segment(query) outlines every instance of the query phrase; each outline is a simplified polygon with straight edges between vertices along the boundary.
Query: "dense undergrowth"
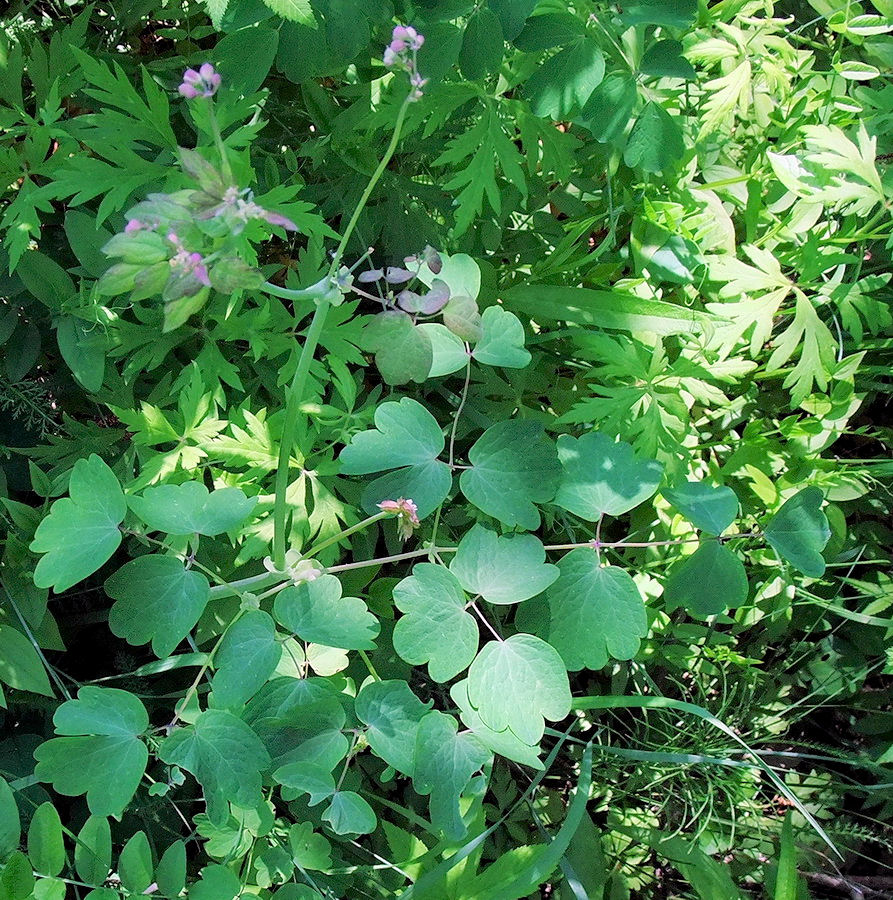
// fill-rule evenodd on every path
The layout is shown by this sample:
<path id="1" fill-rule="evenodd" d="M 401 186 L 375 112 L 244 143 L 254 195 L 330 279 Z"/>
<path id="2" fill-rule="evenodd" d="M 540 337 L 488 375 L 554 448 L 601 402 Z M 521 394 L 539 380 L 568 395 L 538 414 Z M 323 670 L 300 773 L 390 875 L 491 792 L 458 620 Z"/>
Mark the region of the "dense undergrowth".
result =
<path id="1" fill-rule="evenodd" d="M 461 900 L 889 896 L 893 883 L 891 481 L 893 2 L 687 0 L 563 3 L 551 0 L 224 0 L 85 4 L 14 2 L 0 27 L 0 537 L 0 700 L 0 897 L 103 900 L 136 895 L 203 900 L 399 897 Z"/>

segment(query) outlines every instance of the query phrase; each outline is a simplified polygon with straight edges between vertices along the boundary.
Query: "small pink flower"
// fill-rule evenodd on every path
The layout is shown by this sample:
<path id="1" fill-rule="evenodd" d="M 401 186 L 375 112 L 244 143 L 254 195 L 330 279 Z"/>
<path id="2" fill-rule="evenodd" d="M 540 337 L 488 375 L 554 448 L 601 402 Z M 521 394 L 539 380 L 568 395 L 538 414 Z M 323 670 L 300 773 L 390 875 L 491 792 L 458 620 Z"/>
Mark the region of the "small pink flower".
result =
<path id="1" fill-rule="evenodd" d="M 125 233 L 131 233 L 136 232 L 148 227 L 145 223 L 137 219 L 129 219 L 124 229 Z"/>
<path id="2" fill-rule="evenodd" d="M 182 82 L 178 89 L 179 93 L 188 99 L 199 97 L 210 98 L 215 94 L 221 83 L 221 77 L 210 63 L 202 63 L 198 71 L 190 68 L 184 72 Z"/>
<path id="3" fill-rule="evenodd" d="M 414 530 L 420 523 L 416 504 L 410 499 L 401 498 L 397 500 L 385 500 L 376 505 L 384 512 L 390 512 L 396 515 L 398 534 L 403 541 L 411 536 Z"/>

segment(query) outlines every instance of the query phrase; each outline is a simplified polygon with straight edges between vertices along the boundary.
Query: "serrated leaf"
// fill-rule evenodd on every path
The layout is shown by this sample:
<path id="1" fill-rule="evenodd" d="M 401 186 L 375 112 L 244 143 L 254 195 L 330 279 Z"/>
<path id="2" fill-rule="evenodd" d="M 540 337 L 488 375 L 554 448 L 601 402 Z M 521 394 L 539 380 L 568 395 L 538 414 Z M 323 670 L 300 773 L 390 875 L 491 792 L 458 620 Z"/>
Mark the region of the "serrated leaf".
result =
<path id="1" fill-rule="evenodd" d="M 824 496 L 818 487 L 808 487 L 788 499 L 763 529 L 765 538 L 781 558 L 790 563 L 802 573 L 810 577 L 821 577 L 825 570 L 825 562 L 821 554 L 831 535 L 827 517 L 822 510 Z"/>
<path id="2" fill-rule="evenodd" d="M 473 594 L 479 594 L 490 603 L 499 604 L 519 603 L 542 592 L 559 576 L 558 567 L 545 563 L 545 551 L 540 540 L 532 535 L 500 536 L 480 525 L 476 525 L 462 538 L 449 568 L 464 589 Z"/>
<path id="3" fill-rule="evenodd" d="M 370 834 L 375 831 L 378 821 L 372 807 L 358 794 L 352 791 L 338 791 L 334 796 L 328 808 L 322 815 L 322 820 L 328 822 L 333 831 L 338 835 L 351 834 Z"/>
<path id="4" fill-rule="evenodd" d="M 197 623 L 208 601 L 210 588 L 206 576 L 194 570 L 187 570 L 182 562 L 173 557 L 152 554 L 132 559 L 106 580 L 105 588 L 107 595 L 116 601 L 109 611 L 109 627 L 116 636 L 123 638 L 133 645 L 141 645 L 151 641 L 154 653 L 161 659 L 168 657 Z"/>
<path id="5" fill-rule="evenodd" d="M 212 709 L 199 714 L 193 725 L 175 730 L 162 744 L 158 756 L 166 763 L 178 766 L 192 773 L 202 786 L 207 806 L 208 817 L 212 824 L 222 824 L 228 819 L 230 802 L 245 808 L 254 808 L 261 800 L 261 772 L 270 765 L 270 756 L 258 737 L 246 723 L 227 711 Z"/>
<path id="6" fill-rule="evenodd" d="M 263 0 L 266 6 L 285 19 L 313 28 L 317 28 L 317 22 L 311 5 L 310 0 Z"/>
<path id="7" fill-rule="evenodd" d="M 478 649 L 478 629 L 474 617 L 465 610 L 467 598 L 455 576 L 442 566 L 428 563 L 422 563 L 414 566 L 412 575 L 402 580 L 394 589 L 394 603 L 405 614 L 397 621 L 393 634 L 393 647 L 402 659 L 412 665 L 428 664 L 429 677 L 438 682 L 448 681 L 468 666 Z"/>
<path id="8" fill-rule="evenodd" d="M 639 649 L 640 639 L 647 634 L 647 621 L 644 602 L 634 581 L 626 570 L 613 566 L 602 566 L 595 551 L 587 548 L 578 548 L 565 555 L 559 562 L 560 576 L 547 593 L 551 614 L 549 641 L 561 655 L 569 671 L 577 671 L 584 668 L 595 670 L 603 668 L 611 658 L 623 660 L 632 659 Z"/>
<path id="9" fill-rule="evenodd" d="M 378 621 L 360 598 L 342 597 L 341 582 L 333 575 L 323 575 L 314 580 L 286 588 L 277 595 L 274 604 L 274 614 L 278 622 L 304 640 L 336 648 L 369 650 L 375 647 L 374 640 L 380 629 Z"/>
<path id="10" fill-rule="evenodd" d="M 638 116 L 628 139 L 623 161 L 631 168 L 639 168 L 650 173 L 660 173 L 681 159 L 685 151 L 685 144 L 680 126 L 664 108 L 654 101 L 649 101 Z"/>
<path id="11" fill-rule="evenodd" d="M 457 840 L 466 833 L 459 806 L 461 795 L 472 775 L 484 766 L 490 758 L 490 753 L 474 735 L 458 734 L 458 724 L 453 717 L 435 710 L 428 713 L 419 724 L 416 740 L 416 764 L 413 776 L 414 787 L 421 794 L 430 796 L 429 807 L 432 824 L 443 831 L 448 838 Z"/>
<path id="12" fill-rule="evenodd" d="M 664 597 L 670 609 L 683 606 L 697 617 L 704 618 L 715 616 L 742 605 L 747 600 L 749 588 L 747 576 L 742 562 L 733 552 L 717 541 L 707 541 L 670 571 L 664 589 Z"/>
<path id="13" fill-rule="evenodd" d="M 195 533 L 210 536 L 214 536 L 233 529 L 244 521 L 256 504 L 256 497 L 248 498 L 239 488 L 223 488 L 209 492 L 205 485 L 197 480 L 176 485 L 162 485 L 146 489 L 141 496 L 132 495 L 127 498 L 128 505 L 150 529 L 178 535 Z"/>
<path id="14" fill-rule="evenodd" d="M 559 121 L 580 110 L 602 80 L 605 70 L 605 61 L 597 42 L 589 37 L 581 37 L 545 61 L 524 84 L 524 92 L 535 115 Z"/>
<path id="15" fill-rule="evenodd" d="M 45 554 L 38 562 L 34 574 L 35 584 L 39 587 L 53 587 L 57 593 L 67 589 L 99 569 L 112 555 L 121 543 L 122 536 L 118 527 L 127 511 L 123 492 L 114 473 L 95 453 L 88 458 L 77 460 L 71 474 L 68 498 L 59 499 L 52 505 L 49 515 L 39 524 L 30 547 L 32 551 Z"/>
<path id="16" fill-rule="evenodd" d="M 372 750 L 389 765 L 406 775 L 411 776 L 414 770 L 417 726 L 430 709 L 431 703 L 424 704 L 412 692 L 405 681 L 385 680 L 366 684 L 356 697 L 355 706 L 356 715 L 367 727 L 366 737 Z"/>
<path id="17" fill-rule="evenodd" d="M 478 362 L 490 365 L 514 368 L 524 368 L 530 361 L 531 355 L 524 347 L 524 334 L 523 327 L 517 317 L 498 306 L 487 307 L 481 318 L 481 335 L 472 352 L 472 357 Z"/>
<path id="18" fill-rule="evenodd" d="M 739 506 L 737 497 L 732 489 L 725 486 L 714 486 L 699 482 L 688 481 L 672 489 L 666 489 L 662 491 L 663 496 L 685 516 L 697 528 L 710 534 L 718 536 L 733 523 L 738 514 Z"/>
<path id="19" fill-rule="evenodd" d="M 226 708 L 238 707 L 246 703 L 271 676 L 280 660 L 281 646 L 276 639 L 273 619 L 263 610 L 247 610 L 227 631 L 214 655 L 215 673 L 212 682 L 212 696 L 216 706 Z"/>
<path id="20" fill-rule="evenodd" d="M 44 664 L 33 643 L 22 633 L 8 624 L 0 624 L 0 681 L 18 690 L 29 691 L 51 697 L 53 693 Z"/>
<path id="21" fill-rule="evenodd" d="M 533 421 L 513 420 L 492 425 L 476 442 L 468 453 L 472 468 L 462 471 L 459 486 L 466 498 L 484 512 L 496 518 L 507 526 L 516 526 L 529 530 L 537 529 L 540 522 L 540 515 L 534 504 L 547 502 L 553 498 L 561 472 L 554 444 L 544 435 L 542 425 Z"/>
<path id="22" fill-rule="evenodd" d="M 51 802 L 44 802 L 35 811 L 28 830 L 27 848 L 29 857 L 35 870 L 44 875 L 54 876 L 59 874 L 65 864 L 65 853 L 61 821 L 57 811 Z"/>
<path id="23" fill-rule="evenodd" d="M 483 648 L 470 667 L 468 679 L 468 699 L 487 726 L 497 732 L 508 728 L 523 742 L 529 745 L 537 744 L 544 732 L 544 719 L 555 721 L 565 718 L 571 707 L 571 694 L 564 664 L 558 652 L 543 640 L 528 634 L 516 634 L 504 641 L 492 641 Z"/>
<path id="24" fill-rule="evenodd" d="M 495 753 L 538 770 L 543 770 L 544 766 L 538 756 L 539 746 L 524 743 L 508 728 L 497 732 L 486 725 L 469 701 L 467 687 L 469 682 L 465 679 L 454 684 L 450 690 L 450 697 L 458 706 L 462 722 L 480 741 L 484 746 Z"/>
<path id="25" fill-rule="evenodd" d="M 591 432 L 577 439 L 569 435 L 561 435 L 558 440 L 558 453 L 563 471 L 554 502 L 563 508 L 589 521 L 596 521 L 604 515 L 619 516 L 638 505 L 654 493 L 661 480 L 663 468 L 656 460 L 636 460 L 632 447 L 624 442 L 615 442 L 600 432 Z"/>
<path id="26" fill-rule="evenodd" d="M 56 791 L 67 796 L 87 795 L 88 806 L 94 815 L 120 817 L 135 792 L 148 761 L 148 750 L 139 737 L 148 727 L 149 721 L 145 708 L 138 698 L 128 692 L 114 689 L 85 686 L 79 690 L 77 699 L 66 701 L 56 711 L 54 718 L 56 733 L 67 736 L 54 738 L 41 744 L 34 752 L 37 763 L 35 774 L 39 780 L 52 782 Z M 79 760 L 75 767 L 70 763 L 73 759 Z"/>

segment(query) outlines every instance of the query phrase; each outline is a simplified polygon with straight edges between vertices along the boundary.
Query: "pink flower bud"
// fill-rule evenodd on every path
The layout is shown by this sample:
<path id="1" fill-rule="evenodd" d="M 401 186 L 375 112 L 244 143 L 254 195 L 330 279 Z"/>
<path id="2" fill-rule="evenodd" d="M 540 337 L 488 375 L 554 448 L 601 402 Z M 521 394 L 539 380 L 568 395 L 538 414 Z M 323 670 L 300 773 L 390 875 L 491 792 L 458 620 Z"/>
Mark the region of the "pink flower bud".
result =
<path id="1" fill-rule="evenodd" d="M 397 519 L 398 534 L 401 540 L 405 540 L 412 535 L 414 528 L 420 525 L 417 506 L 411 499 L 401 498 L 397 500 L 385 500 L 376 505 L 383 511 L 393 513 Z"/>
<path id="2" fill-rule="evenodd" d="M 394 66 L 397 62 L 398 57 L 395 51 L 390 46 L 385 49 L 383 56 L 383 62 L 384 66 L 389 68 Z"/>
<path id="3" fill-rule="evenodd" d="M 178 87 L 178 92 L 184 97 L 188 99 L 194 99 L 200 94 L 196 89 L 189 84 L 183 83 Z"/>

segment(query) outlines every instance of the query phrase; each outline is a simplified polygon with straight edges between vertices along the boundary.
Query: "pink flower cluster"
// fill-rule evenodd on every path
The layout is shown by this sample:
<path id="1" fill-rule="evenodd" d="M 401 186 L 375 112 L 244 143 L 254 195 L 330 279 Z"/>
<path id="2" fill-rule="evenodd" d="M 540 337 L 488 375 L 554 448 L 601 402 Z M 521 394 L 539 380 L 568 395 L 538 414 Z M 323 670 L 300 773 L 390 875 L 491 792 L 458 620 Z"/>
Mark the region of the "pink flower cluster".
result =
<path id="1" fill-rule="evenodd" d="M 252 219 L 262 219 L 272 225 L 282 227 L 288 231 L 297 231 L 298 227 L 292 220 L 280 214 L 262 208 L 252 200 L 253 195 L 250 189 L 241 189 L 231 186 L 224 192 L 221 203 L 202 214 L 200 218 L 205 219 L 222 217 L 240 230 L 243 225 Z"/>
<path id="2" fill-rule="evenodd" d="M 424 36 L 420 34 L 411 26 L 398 25 L 394 27 L 391 42 L 385 50 L 383 57 L 383 62 L 386 67 L 404 69 L 409 75 L 413 90 L 410 96 L 412 100 L 419 100 L 423 94 L 423 89 L 428 80 L 423 78 L 418 71 L 417 64 L 417 52 L 424 44 Z"/>
<path id="3" fill-rule="evenodd" d="M 166 238 L 173 244 L 177 251 L 169 261 L 172 270 L 181 278 L 192 280 L 206 287 L 211 286 L 207 268 L 201 254 L 197 252 L 189 252 L 183 245 L 179 237 L 175 232 L 171 231 Z"/>
<path id="4" fill-rule="evenodd" d="M 178 89 L 179 93 L 187 99 L 193 99 L 199 97 L 211 98 L 221 85 L 221 75 L 216 72 L 212 64 L 206 62 L 200 66 L 199 70 L 187 69 L 183 76 L 183 80 Z"/>
<path id="5" fill-rule="evenodd" d="M 401 540 L 405 540 L 412 535 L 414 528 L 420 525 L 417 506 L 412 500 L 401 498 L 397 500 L 385 500 L 376 505 L 384 512 L 393 513 L 397 519 L 398 534 Z"/>

